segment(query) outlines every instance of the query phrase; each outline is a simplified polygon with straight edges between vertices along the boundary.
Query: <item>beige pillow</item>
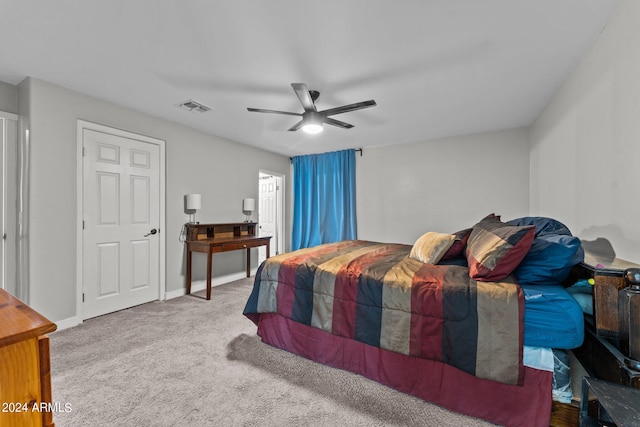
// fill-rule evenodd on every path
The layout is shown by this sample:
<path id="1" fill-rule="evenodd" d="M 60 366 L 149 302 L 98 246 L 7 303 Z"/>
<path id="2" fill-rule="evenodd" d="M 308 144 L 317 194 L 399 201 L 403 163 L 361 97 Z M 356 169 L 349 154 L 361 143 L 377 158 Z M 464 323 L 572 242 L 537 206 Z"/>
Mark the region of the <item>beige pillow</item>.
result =
<path id="1" fill-rule="evenodd" d="M 437 264 L 443 256 L 453 244 L 456 238 L 454 235 L 434 232 L 427 232 L 418 239 L 413 246 L 410 255 L 410 257 L 429 264 Z"/>

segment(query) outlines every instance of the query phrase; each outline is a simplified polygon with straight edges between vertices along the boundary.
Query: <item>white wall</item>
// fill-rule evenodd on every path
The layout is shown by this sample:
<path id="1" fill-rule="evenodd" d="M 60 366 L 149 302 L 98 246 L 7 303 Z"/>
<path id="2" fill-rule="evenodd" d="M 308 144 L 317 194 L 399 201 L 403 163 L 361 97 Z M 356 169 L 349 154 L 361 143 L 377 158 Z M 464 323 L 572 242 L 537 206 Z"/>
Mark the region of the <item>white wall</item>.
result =
<path id="1" fill-rule="evenodd" d="M 573 73 L 533 125 L 530 132 L 531 192 L 531 213 L 559 218 L 577 235 L 586 240 L 593 240 L 600 237 L 610 240 L 619 258 L 640 263 L 640 171 L 638 167 L 640 156 L 640 27 L 640 2 L 636 0 L 622 0 L 606 27 Z"/>
<path id="2" fill-rule="evenodd" d="M 20 84 L 21 114 L 29 115 L 31 138 L 30 258 L 30 305 L 55 322 L 79 315 L 76 311 L 76 120 L 81 119 L 165 140 L 167 180 L 166 191 L 166 229 L 162 231 L 166 244 L 166 284 L 168 292 L 184 289 L 184 247 L 178 239 L 181 226 L 189 217 L 184 214 L 183 195 L 189 193 L 201 193 L 203 201 L 197 219 L 201 222 L 233 222 L 245 220 L 240 206 L 244 197 L 257 197 L 259 169 L 263 169 L 285 174 L 287 181 L 286 186 L 290 188 L 290 158 L 219 138 L 164 120 L 150 116 L 72 91 L 37 79 L 29 78 Z M 244 256 L 241 250 L 215 256 L 213 277 L 245 271 Z M 196 255 L 194 257 L 194 280 L 203 279 L 205 275 L 205 259 Z"/>
<path id="3" fill-rule="evenodd" d="M 17 87 L 13 85 L 0 81 L 0 111 L 8 112 L 16 114 L 18 113 L 18 94 Z"/>
<path id="4" fill-rule="evenodd" d="M 490 213 L 502 214 L 504 220 L 527 215 L 529 211 L 529 155 L 526 129 L 510 130 L 469 135 L 405 144 L 364 149 L 363 157 L 357 157 L 357 195 L 358 239 L 413 244 L 418 237 L 427 231 L 454 232 L 471 226 Z"/>

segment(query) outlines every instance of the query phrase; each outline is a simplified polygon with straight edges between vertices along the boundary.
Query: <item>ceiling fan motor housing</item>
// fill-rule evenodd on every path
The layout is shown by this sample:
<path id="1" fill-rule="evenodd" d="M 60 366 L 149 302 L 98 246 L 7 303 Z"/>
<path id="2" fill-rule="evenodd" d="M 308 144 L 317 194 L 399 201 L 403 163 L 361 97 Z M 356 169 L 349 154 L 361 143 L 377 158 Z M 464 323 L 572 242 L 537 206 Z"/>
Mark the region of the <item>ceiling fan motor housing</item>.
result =
<path id="1" fill-rule="evenodd" d="M 303 131 L 313 134 L 321 132 L 323 128 L 323 124 L 325 120 L 323 115 L 315 111 L 308 111 L 303 114 L 302 127 Z"/>
<path id="2" fill-rule="evenodd" d="M 307 123 L 311 123 L 322 124 L 324 120 L 324 116 L 321 114 L 315 111 L 308 111 L 304 113 L 303 114 L 303 120 Z"/>
<path id="3" fill-rule="evenodd" d="M 313 101 L 315 102 L 318 98 L 320 94 L 319 91 L 311 90 L 309 90 L 309 93 Z"/>

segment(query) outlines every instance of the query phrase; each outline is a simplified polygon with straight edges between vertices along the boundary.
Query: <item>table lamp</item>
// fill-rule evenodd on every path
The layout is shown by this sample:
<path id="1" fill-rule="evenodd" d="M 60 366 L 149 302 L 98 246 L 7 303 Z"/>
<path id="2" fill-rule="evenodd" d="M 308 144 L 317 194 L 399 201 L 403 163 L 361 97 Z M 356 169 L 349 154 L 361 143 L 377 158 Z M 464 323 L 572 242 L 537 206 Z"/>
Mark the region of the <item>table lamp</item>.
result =
<path id="1" fill-rule="evenodd" d="M 255 199 L 251 198 L 247 198 L 243 199 L 243 212 L 245 213 L 246 217 L 245 222 L 250 222 L 250 218 L 251 214 L 255 209 Z"/>
<path id="2" fill-rule="evenodd" d="M 186 206 L 186 210 L 189 215 L 189 223 L 196 223 L 195 217 L 197 210 L 201 209 L 201 194 L 185 194 Z"/>

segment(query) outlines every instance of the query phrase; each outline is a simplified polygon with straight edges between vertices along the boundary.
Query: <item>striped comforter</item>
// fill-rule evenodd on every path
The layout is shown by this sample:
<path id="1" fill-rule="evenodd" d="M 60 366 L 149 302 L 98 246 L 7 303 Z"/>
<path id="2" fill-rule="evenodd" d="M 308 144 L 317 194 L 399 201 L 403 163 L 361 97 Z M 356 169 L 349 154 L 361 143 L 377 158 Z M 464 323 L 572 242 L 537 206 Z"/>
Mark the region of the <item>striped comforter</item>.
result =
<path id="1" fill-rule="evenodd" d="M 276 313 L 294 321 L 373 346 L 408 355 L 444 362 L 476 377 L 511 384 L 521 384 L 523 372 L 522 357 L 524 301 L 522 291 L 510 277 L 501 282 L 478 282 L 469 278 L 467 267 L 430 265 L 408 257 L 412 246 L 364 241 L 343 241 L 278 255 L 268 259 L 260 267 L 256 275 L 254 287 L 243 313 L 257 324 L 260 313 Z"/>

